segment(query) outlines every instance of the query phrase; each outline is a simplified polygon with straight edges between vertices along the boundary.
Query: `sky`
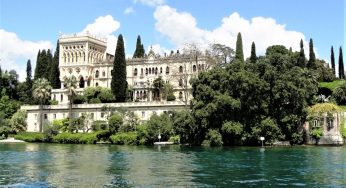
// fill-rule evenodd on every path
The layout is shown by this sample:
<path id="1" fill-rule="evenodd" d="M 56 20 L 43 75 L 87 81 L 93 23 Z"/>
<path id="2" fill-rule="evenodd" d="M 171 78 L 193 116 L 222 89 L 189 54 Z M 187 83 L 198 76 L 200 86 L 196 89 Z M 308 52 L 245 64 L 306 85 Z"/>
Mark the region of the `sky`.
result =
<path id="1" fill-rule="evenodd" d="M 331 46 L 334 46 L 335 59 L 338 64 L 339 50 L 340 45 L 344 51 L 343 56 L 345 60 L 345 5 L 344 0 L 224 0 L 190 0 L 186 1 L 178 0 L 51 0 L 0 0 L 0 65 L 3 70 L 15 69 L 19 75 L 19 80 L 24 80 L 26 76 L 25 72 L 27 60 L 30 59 L 34 68 L 36 63 L 36 56 L 39 49 L 51 49 L 54 53 L 59 34 L 90 33 L 107 38 L 107 52 L 111 54 L 115 51 L 117 36 L 122 33 L 125 41 L 125 52 L 127 57 L 132 57 L 135 48 L 137 36 L 140 35 L 147 52 L 152 47 L 155 52 L 162 54 L 166 52 L 181 50 L 189 43 L 195 43 L 204 48 L 213 43 L 221 43 L 235 49 L 236 37 L 237 33 L 241 31 L 245 58 L 249 57 L 251 44 L 254 40 L 256 47 L 257 55 L 263 55 L 267 47 L 273 45 L 283 45 L 298 52 L 300 38 L 304 41 L 305 53 L 308 57 L 308 41 L 312 37 L 316 56 L 329 62 Z"/>

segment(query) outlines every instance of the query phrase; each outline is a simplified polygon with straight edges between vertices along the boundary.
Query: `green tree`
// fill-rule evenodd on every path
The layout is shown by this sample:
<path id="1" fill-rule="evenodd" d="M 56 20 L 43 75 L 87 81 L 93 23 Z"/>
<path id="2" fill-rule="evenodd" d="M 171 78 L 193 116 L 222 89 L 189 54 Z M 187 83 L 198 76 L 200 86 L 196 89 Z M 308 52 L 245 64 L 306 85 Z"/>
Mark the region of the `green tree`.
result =
<path id="1" fill-rule="evenodd" d="M 199 145 L 204 137 L 201 133 L 203 133 L 204 132 L 201 127 L 200 127 L 196 124 L 195 119 L 190 111 L 184 110 L 176 113 L 173 117 L 173 129 L 176 134 L 180 136 L 180 143 L 182 144 L 186 144 Z"/>
<path id="2" fill-rule="evenodd" d="M 257 60 L 256 51 L 255 43 L 253 41 L 251 47 L 251 51 L 250 62 L 252 63 L 256 63 Z"/>
<path id="3" fill-rule="evenodd" d="M 141 42 L 141 38 L 140 35 L 138 35 L 136 44 L 136 48 L 134 53 L 133 58 L 140 58 L 144 57 L 144 53 L 145 53 L 143 45 Z"/>
<path id="4" fill-rule="evenodd" d="M 3 90 L 1 95 L 3 96 L 0 99 L 0 113 L 4 115 L 2 116 L 6 119 L 9 119 L 20 107 L 20 103 L 17 101 L 9 98 L 9 96 L 5 95 L 5 90 Z"/>
<path id="5" fill-rule="evenodd" d="M 44 68 L 45 66 L 44 78 L 46 78 L 51 84 L 50 76 L 52 64 L 52 61 L 53 57 L 49 48 L 47 51 L 45 63 L 44 66 L 45 64 Z"/>
<path id="6" fill-rule="evenodd" d="M 36 64 L 34 78 L 35 80 L 39 78 L 42 78 L 43 68 L 42 69 L 41 56 L 41 50 L 39 50 L 37 56 L 36 60 Z"/>
<path id="7" fill-rule="evenodd" d="M 50 70 L 49 79 L 52 85 L 52 88 L 55 89 L 59 89 L 61 86 L 60 76 L 59 63 L 59 41 L 57 41 L 57 44 L 53 59 L 52 58 L 52 62 Z"/>
<path id="8" fill-rule="evenodd" d="M 304 48 L 303 41 L 301 38 L 300 45 L 300 51 L 299 56 L 297 61 L 297 65 L 300 67 L 305 67 L 306 65 L 305 61 L 305 57 Z"/>
<path id="9" fill-rule="evenodd" d="M 153 81 L 153 85 L 154 95 L 156 100 L 161 101 L 164 88 L 165 83 L 164 82 L 161 76 L 160 76 Z"/>
<path id="10" fill-rule="evenodd" d="M 223 141 L 225 145 L 234 145 L 238 143 L 243 133 L 244 126 L 240 123 L 239 122 L 227 121 L 228 122 L 224 122 L 221 129 L 223 136 Z"/>
<path id="11" fill-rule="evenodd" d="M 40 109 L 39 118 L 39 132 L 42 132 L 43 129 L 42 118 L 43 105 L 46 100 L 50 98 L 50 94 L 51 88 L 50 84 L 46 79 L 42 78 L 38 78 L 38 79 L 34 81 L 33 90 L 33 95 L 39 102 L 39 111 Z"/>
<path id="12" fill-rule="evenodd" d="M 331 64 L 333 72 L 334 76 L 335 74 L 335 63 L 334 50 L 332 45 L 331 50 Z"/>
<path id="13" fill-rule="evenodd" d="M 161 137 L 161 140 L 167 140 L 169 139 L 172 134 L 173 136 L 172 120 L 168 114 L 162 114 L 159 116 L 155 114 L 150 117 L 150 119 L 146 122 L 147 130 L 148 134 L 147 141 L 149 144 L 152 144 L 156 141 L 158 141 L 158 135 L 162 136 Z"/>
<path id="14" fill-rule="evenodd" d="M 307 64 L 307 68 L 314 69 L 316 69 L 316 59 L 313 47 L 313 41 L 314 40 L 310 39 L 309 44 L 309 59 Z"/>
<path id="15" fill-rule="evenodd" d="M 340 45 L 339 52 L 339 62 L 338 60 L 339 66 L 339 78 L 341 79 L 345 79 L 345 73 L 343 59 L 343 55 L 341 46 Z"/>
<path id="16" fill-rule="evenodd" d="M 112 92 L 115 96 L 116 100 L 116 102 L 125 102 L 126 98 L 127 90 L 126 71 L 126 67 L 125 54 L 123 38 L 121 34 L 118 37 L 118 39 L 115 54 L 113 66 L 112 76 L 111 85 Z"/>
<path id="17" fill-rule="evenodd" d="M 236 50 L 235 59 L 241 61 L 239 62 L 244 62 L 243 48 L 242 39 L 241 33 L 239 32 L 237 36 L 236 46 Z"/>
<path id="18" fill-rule="evenodd" d="M 27 127 L 27 123 L 26 118 L 27 114 L 25 110 L 18 110 L 12 117 L 10 121 L 11 129 L 17 133 L 21 132 L 26 131 Z"/>
<path id="19" fill-rule="evenodd" d="M 123 120 L 121 116 L 119 114 L 115 114 L 111 116 L 108 121 L 109 129 L 109 131 L 113 134 L 117 133 L 119 129 L 123 124 Z"/>
<path id="20" fill-rule="evenodd" d="M 346 81 L 343 81 L 334 91 L 332 96 L 339 105 L 346 105 Z"/>
<path id="21" fill-rule="evenodd" d="M 72 124 L 72 107 L 74 99 L 77 94 L 76 92 L 77 86 L 77 82 L 78 84 L 76 77 L 72 75 L 71 77 L 65 77 L 64 81 L 65 87 L 66 85 L 67 92 L 69 103 L 69 125 L 71 128 Z"/>

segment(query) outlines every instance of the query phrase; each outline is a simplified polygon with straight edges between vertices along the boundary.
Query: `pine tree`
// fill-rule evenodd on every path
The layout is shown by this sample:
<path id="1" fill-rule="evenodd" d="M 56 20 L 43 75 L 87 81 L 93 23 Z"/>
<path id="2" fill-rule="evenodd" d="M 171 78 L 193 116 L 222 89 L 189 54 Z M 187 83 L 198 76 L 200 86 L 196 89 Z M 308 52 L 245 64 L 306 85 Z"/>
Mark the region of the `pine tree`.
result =
<path id="1" fill-rule="evenodd" d="M 244 62 L 243 48 L 242 41 L 242 37 L 240 31 L 237 36 L 236 47 L 236 52 L 235 59 L 241 61 L 239 62 Z"/>
<path id="2" fill-rule="evenodd" d="M 331 50 L 331 64 L 333 72 L 334 76 L 335 74 L 335 63 L 334 50 L 332 45 Z"/>
<path id="3" fill-rule="evenodd" d="M 111 84 L 111 88 L 112 92 L 115 96 L 117 102 L 124 102 L 126 98 L 127 85 L 126 78 L 126 69 L 125 52 L 123 38 L 121 34 L 118 37 L 118 39 L 115 53 L 113 67 Z"/>
<path id="4" fill-rule="evenodd" d="M 345 74 L 343 60 L 343 55 L 341 46 L 340 45 L 339 52 L 339 63 L 338 61 L 339 65 L 339 78 L 341 79 L 345 79 Z"/>
<path id="5" fill-rule="evenodd" d="M 53 89 L 57 89 L 61 87 L 60 75 L 59 64 L 59 42 L 58 40 L 56 48 L 52 62 L 51 68 L 49 76 L 50 76 L 50 79 L 51 85 Z"/>
<path id="6" fill-rule="evenodd" d="M 256 51 L 255 43 L 253 41 L 251 47 L 251 51 L 250 62 L 252 63 L 256 63 L 257 60 Z"/>
<path id="7" fill-rule="evenodd" d="M 41 52 L 39 49 L 36 60 L 36 64 L 34 78 L 35 80 L 39 78 L 42 78 L 41 58 Z"/>
<path id="8" fill-rule="evenodd" d="M 305 67 L 305 57 L 304 48 L 303 41 L 301 38 L 300 45 L 300 52 L 297 63 L 299 67 Z"/>
<path id="9" fill-rule="evenodd" d="M 311 69 L 315 69 L 316 67 L 316 59 L 313 47 L 313 41 L 314 40 L 310 39 L 309 44 L 309 60 L 307 64 L 307 67 Z"/>

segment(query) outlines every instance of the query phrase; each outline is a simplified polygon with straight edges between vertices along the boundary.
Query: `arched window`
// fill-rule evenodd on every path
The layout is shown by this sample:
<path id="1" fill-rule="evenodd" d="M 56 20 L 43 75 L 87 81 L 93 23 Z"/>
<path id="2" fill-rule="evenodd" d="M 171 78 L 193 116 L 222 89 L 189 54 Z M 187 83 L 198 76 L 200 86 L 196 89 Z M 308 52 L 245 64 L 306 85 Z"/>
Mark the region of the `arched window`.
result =
<path id="1" fill-rule="evenodd" d="M 80 79 L 79 86 L 80 88 L 84 88 L 84 83 L 85 85 L 84 78 L 82 76 Z"/>
<path id="2" fill-rule="evenodd" d="M 204 70 L 204 64 L 202 64 L 202 70 Z"/>
<path id="3" fill-rule="evenodd" d="M 139 91 L 137 91 L 136 94 L 136 99 L 139 99 Z"/>
<path id="4" fill-rule="evenodd" d="M 95 73 L 95 78 L 98 78 L 99 76 L 99 71 L 97 69 Z"/>
<path id="5" fill-rule="evenodd" d="M 143 68 L 141 68 L 141 75 L 143 75 Z"/>
<path id="6" fill-rule="evenodd" d="M 160 67 L 160 74 L 162 74 L 162 67 Z"/>
<path id="7" fill-rule="evenodd" d="M 179 99 L 182 99 L 183 97 L 183 93 L 181 92 L 179 92 Z"/>
<path id="8" fill-rule="evenodd" d="M 169 67 L 167 65 L 166 70 L 166 74 L 169 74 Z"/>
<path id="9" fill-rule="evenodd" d="M 158 72 L 158 68 L 156 66 L 155 70 L 155 74 L 156 76 Z"/>
<path id="10" fill-rule="evenodd" d="M 144 91 L 144 93 L 143 98 L 146 99 L 147 97 L 146 91 Z"/>
<path id="11" fill-rule="evenodd" d="M 198 67 L 198 70 L 201 70 L 201 65 L 199 63 Z"/>
<path id="12" fill-rule="evenodd" d="M 86 58 L 85 57 L 85 52 L 83 52 L 83 59 L 84 63 Z"/>
<path id="13" fill-rule="evenodd" d="M 183 67 L 181 65 L 179 68 L 179 72 L 182 73 L 183 71 Z"/>
<path id="14" fill-rule="evenodd" d="M 197 70 L 196 65 L 193 65 L 193 72 L 196 72 Z"/>
<path id="15" fill-rule="evenodd" d="M 98 83 L 97 81 L 95 85 L 96 85 L 96 86 L 97 88 L 99 84 Z"/>
<path id="16" fill-rule="evenodd" d="M 134 76 L 137 76 L 137 68 L 135 68 L 134 71 L 133 75 L 134 73 Z"/>
<path id="17" fill-rule="evenodd" d="M 143 93 L 144 92 L 140 91 L 140 99 L 144 98 L 143 97 Z"/>
<path id="18" fill-rule="evenodd" d="M 149 74 L 151 74 L 151 68 L 149 68 Z"/>
<path id="19" fill-rule="evenodd" d="M 62 103 L 63 99 L 63 94 L 61 94 L 60 96 L 60 100 Z"/>
<path id="20" fill-rule="evenodd" d="M 105 71 L 102 72 L 102 73 L 103 78 L 104 77 L 106 76 Z"/>
<path id="21" fill-rule="evenodd" d="M 148 68 L 146 68 L 146 76 L 148 73 Z"/>
<path id="22" fill-rule="evenodd" d="M 183 80 L 181 79 L 179 79 L 179 86 L 182 87 L 183 85 Z"/>

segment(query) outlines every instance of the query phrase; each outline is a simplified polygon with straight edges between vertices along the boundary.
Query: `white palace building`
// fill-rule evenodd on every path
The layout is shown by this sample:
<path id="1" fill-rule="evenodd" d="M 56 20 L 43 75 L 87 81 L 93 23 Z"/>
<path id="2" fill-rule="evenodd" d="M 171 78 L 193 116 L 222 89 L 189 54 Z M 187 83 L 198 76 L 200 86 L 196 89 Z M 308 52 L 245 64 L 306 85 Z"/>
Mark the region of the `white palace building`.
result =
<path id="1" fill-rule="evenodd" d="M 73 117 L 77 117 L 86 112 L 90 113 L 93 120 L 106 120 L 106 116 L 101 109 L 105 105 L 113 107 L 124 107 L 134 112 L 143 121 L 148 120 L 153 113 L 160 114 L 168 111 L 184 109 L 192 97 L 191 92 L 191 87 L 189 80 L 209 67 L 204 56 L 190 55 L 180 54 L 178 51 L 174 53 L 161 55 L 157 54 L 152 49 L 142 58 L 134 58 L 126 60 L 127 81 L 129 86 L 133 89 L 133 101 L 124 103 L 77 104 L 73 105 Z M 79 82 L 77 92 L 83 94 L 84 88 L 100 86 L 110 88 L 111 82 L 111 73 L 113 66 L 114 56 L 106 53 L 106 40 L 91 35 L 87 33 L 82 35 L 61 35 L 59 38 L 59 61 L 60 79 L 62 82 L 60 89 L 53 89 L 51 92 L 51 99 L 58 101 L 58 105 L 47 105 L 43 107 L 43 124 L 49 123 L 56 119 L 68 118 L 68 99 L 66 91 L 63 81 L 65 77 L 75 76 Z M 166 101 L 160 98 L 158 93 L 153 91 L 153 81 L 161 75 L 164 82 L 169 83 L 173 86 L 173 92 L 176 98 L 176 101 Z M 27 110 L 27 120 L 28 126 L 27 131 L 34 132 L 39 131 L 39 106 L 22 106 L 21 109 Z"/>

